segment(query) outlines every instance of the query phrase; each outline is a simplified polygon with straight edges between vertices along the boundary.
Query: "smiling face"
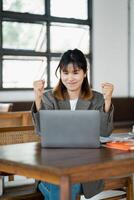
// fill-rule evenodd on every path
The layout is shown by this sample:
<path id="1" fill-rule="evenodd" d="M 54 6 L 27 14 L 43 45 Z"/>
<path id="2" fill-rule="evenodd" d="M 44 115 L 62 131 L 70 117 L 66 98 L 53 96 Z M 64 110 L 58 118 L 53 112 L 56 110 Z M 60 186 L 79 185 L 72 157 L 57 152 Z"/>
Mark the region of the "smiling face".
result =
<path id="1" fill-rule="evenodd" d="M 61 69 L 61 74 L 60 72 L 61 80 L 62 82 L 67 89 L 67 90 L 69 94 L 73 92 L 74 94 L 75 92 L 77 96 L 79 96 L 81 89 L 82 84 L 84 79 L 86 76 L 86 75 L 82 69 L 78 67 L 76 67 L 71 63 L 69 64 L 68 64 L 66 68 Z"/>
<path id="2" fill-rule="evenodd" d="M 72 50 L 69 50 L 65 52 L 62 56 L 60 61 L 58 65 L 55 73 L 57 77 L 57 72 L 60 72 L 60 77 L 59 81 L 56 86 L 53 90 L 53 93 L 56 98 L 60 100 L 64 100 L 68 98 L 71 99 L 79 98 L 84 99 L 91 99 L 92 97 L 92 91 L 89 84 L 87 76 L 88 66 L 87 68 L 87 63 L 86 59 L 84 55 L 80 50 L 76 49 Z"/>

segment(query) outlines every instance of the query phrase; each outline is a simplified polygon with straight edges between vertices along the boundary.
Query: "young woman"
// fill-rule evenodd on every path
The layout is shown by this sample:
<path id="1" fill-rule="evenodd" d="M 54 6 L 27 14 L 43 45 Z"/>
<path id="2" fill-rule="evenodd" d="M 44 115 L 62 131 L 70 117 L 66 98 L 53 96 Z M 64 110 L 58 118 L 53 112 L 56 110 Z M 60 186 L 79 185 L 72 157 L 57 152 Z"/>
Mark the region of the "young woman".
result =
<path id="1" fill-rule="evenodd" d="M 113 107 L 111 101 L 113 90 L 113 85 L 109 83 L 102 83 L 101 88 L 102 86 L 102 94 L 92 90 L 88 82 L 87 73 L 87 63 L 84 55 L 79 49 L 69 50 L 65 52 L 62 56 L 56 71 L 56 74 L 59 69 L 60 74 L 60 78 L 58 83 L 56 87 L 52 90 L 44 92 L 45 81 L 43 80 L 34 81 L 35 102 L 33 105 L 32 110 L 33 116 L 37 130 L 39 130 L 39 116 L 38 111 L 41 109 L 48 110 L 46 109 L 53 110 L 57 109 L 86 110 L 99 110 L 101 115 L 101 136 L 109 136 L 112 130 L 113 124 Z M 78 193 L 82 192 L 87 199 L 102 191 L 103 189 L 103 181 L 101 180 L 99 181 L 90 182 L 86 183 L 76 184 L 72 186 L 72 200 L 75 200 L 78 194 Z M 59 186 L 45 182 L 40 182 L 38 187 L 42 193 L 45 197 L 45 200 L 59 200 Z"/>

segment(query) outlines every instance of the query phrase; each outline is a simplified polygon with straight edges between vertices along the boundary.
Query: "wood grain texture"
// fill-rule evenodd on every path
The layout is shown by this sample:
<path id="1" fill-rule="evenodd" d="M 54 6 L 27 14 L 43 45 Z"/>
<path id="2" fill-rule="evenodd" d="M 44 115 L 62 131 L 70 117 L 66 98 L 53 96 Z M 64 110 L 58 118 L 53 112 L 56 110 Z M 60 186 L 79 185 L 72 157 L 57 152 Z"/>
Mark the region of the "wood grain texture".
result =
<path id="1" fill-rule="evenodd" d="M 31 126 L 33 125 L 32 116 L 30 111 L 21 111 L 19 112 L 0 112 L 0 127 L 5 127 L 20 126 Z"/>
<path id="2" fill-rule="evenodd" d="M 45 149 L 40 147 L 40 143 L 32 142 L 34 143 L 27 143 L 12 145 L 4 145 L 0 147 L 0 171 L 3 172 L 13 173 L 30 177 L 34 178 L 38 180 L 47 181 L 51 183 L 58 184 L 63 188 L 62 193 L 64 191 L 66 195 L 60 199 L 65 200 L 70 200 L 67 195 L 67 191 L 69 191 L 70 184 L 95 180 L 102 179 L 107 179 L 112 177 L 121 176 L 128 176 L 134 172 L 134 151 L 126 152 L 118 150 L 112 149 L 103 148 L 97 149 Z M 63 177 L 67 177 L 66 178 L 65 185 L 64 184 Z"/>
<path id="3" fill-rule="evenodd" d="M 128 174 L 134 172 L 134 151 L 129 152 L 125 152 L 118 150 L 104 148 L 96 149 L 45 149 L 41 148 L 39 143 L 33 143 L 28 143 L 12 145 L 5 145 L 0 147 L 0 170 L 4 172 L 18 172 L 18 174 L 26 175 L 31 176 L 33 173 L 34 178 L 38 178 L 42 180 L 46 180 L 46 177 L 43 178 L 42 173 L 48 174 L 48 176 L 52 176 L 59 177 L 68 175 L 71 179 L 71 182 L 75 182 L 91 180 L 96 180 L 101 178 L 105 178 L 114 176 Z"/>

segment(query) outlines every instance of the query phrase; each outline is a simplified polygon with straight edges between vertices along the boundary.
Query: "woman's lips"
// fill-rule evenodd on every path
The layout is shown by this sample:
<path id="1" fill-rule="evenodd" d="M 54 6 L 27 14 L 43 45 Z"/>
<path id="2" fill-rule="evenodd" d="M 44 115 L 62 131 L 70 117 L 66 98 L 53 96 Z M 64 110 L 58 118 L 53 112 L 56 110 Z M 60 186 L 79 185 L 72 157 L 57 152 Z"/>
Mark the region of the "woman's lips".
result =
<path id="1" fill-rule="evenodd" d="M 70 82 L 66 84 L 70 85 L 73 85 L 77 83 L 78 82 Z"/>

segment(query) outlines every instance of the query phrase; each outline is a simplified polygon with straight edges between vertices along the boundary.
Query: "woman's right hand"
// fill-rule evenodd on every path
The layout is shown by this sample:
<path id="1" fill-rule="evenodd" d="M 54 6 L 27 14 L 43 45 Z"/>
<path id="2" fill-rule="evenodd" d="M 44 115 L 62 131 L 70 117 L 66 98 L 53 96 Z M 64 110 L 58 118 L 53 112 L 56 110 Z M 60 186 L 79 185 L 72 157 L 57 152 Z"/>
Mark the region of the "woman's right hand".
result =
<path id="1" fill-rule="evenodd" d="M 33 85 L 35 94 L 35 102 L 37 110 L 39 110 L 41 106 L 41 99 L 43 95 L 44 91 L 45 81 L 43 80 L 36 80 L 38 81 L 34 81 Z"/>

